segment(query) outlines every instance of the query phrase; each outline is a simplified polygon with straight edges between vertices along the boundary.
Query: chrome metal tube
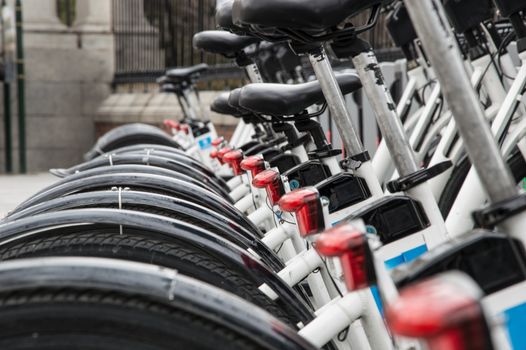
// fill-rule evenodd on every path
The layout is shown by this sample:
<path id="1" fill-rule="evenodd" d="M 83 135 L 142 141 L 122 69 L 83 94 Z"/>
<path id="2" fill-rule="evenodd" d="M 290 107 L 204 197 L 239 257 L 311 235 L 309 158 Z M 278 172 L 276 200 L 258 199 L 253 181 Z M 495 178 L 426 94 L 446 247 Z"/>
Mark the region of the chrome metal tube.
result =
<path id="1" fill-rule="evenodd" d="M 249 78 L 252 83 L 263 83 L 263 80 L 258 68 L 256 64 L 252 64 L 247 66 L 246 65 L 245 69 Z"/>
<path id="2" fill-rule="evenodd" d="M 346 103 L 329 61 L 323 48 L 320 53 L 309 55 L 310 61 L 313 66 L 314 72 L 320 84 L 331 114 L 336 124 L 345 149 L 349 152 L 351 156 L 363 153 L 364 149 L 361 141 L 358 135 L 356 126 L 353 123 L 346 106 Z"/>
<path id="3" fill-rule="evenodd" d="M 363 89 L 375 113 L 378 125 L 389 149 L 394 164 L 399 174 L 403 176 L 411 174 L 415 172 L 419 169 L 415 160 L 415 156 L 405 132 L 401 121 L 396 112 L 396 106 L 385 84 L 383 76 L 375 55 L 372 50 L 367 52 L 363 52 L 351 58 L 362 83 Z"/>
<path id="4" fill-rule="evenodd" d="M 413 23 L 431 63 L 442 86 L 442 90 L 455 119 L 459 130 L 471 160 L 491 201 L 494 202 L 507 199 L 517 194 L 512 176 L 500 153 L 499 149 L 484 115 L 483 109 L 475 92 L 472 87 L 453 34 L 451 30 L 440 1 L 434 0 L 404 0 Z"/>

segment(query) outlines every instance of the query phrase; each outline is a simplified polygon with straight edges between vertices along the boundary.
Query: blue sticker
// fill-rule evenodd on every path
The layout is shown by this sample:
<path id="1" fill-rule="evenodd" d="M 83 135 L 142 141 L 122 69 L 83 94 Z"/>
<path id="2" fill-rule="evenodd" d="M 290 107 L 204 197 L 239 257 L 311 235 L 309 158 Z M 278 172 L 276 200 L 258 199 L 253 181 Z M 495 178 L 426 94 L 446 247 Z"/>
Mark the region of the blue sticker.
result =
<path id="1" fill-rule="evenodd" d="M 199 146 L 201 150 L 204 150 L 211 147 L 211 144 L 212 140 L 210 136 L 199 140 Z"/>
<path id="2" fill-rule="evenodd" d="M 398 266 L 412 261 L 416 259 L 423 254 L 428 251 L 426 244 L 419 246 L 409 250 L 394 258 L 385 261 L 385 264 L 388 269 L 393 269 Z"/>
<path id="3" fill-rule="evenodd" d="M 526 335 L 525 331 L 526 319 L 526 303 L 519 305 L 505 311 L 506 321 L 508 333 L 509 338 L 513 349 L 526 349 Z"/>
<path id="4" fill-rule="evenodd" d="M 291 180 L 289 184 L 290 184 L 291 191 L 292 190 L 300 188 L 300 184 L 299 181 L 294 179 L 295 180 Z"/>
<path id="5" fill-rule="evenodd" d="M 428 250 L 426 244 L 419 246 L 409 250 L 399 255 L 384 262 L 388 270 L 392 270 L 398 266 L 412 261 L 416 259 L 423 254 Z M 378 308 L 383 315 L 383 307 L 378 291 L 376 287 L 372 287 L 371 290 L 372 293 Z"/>

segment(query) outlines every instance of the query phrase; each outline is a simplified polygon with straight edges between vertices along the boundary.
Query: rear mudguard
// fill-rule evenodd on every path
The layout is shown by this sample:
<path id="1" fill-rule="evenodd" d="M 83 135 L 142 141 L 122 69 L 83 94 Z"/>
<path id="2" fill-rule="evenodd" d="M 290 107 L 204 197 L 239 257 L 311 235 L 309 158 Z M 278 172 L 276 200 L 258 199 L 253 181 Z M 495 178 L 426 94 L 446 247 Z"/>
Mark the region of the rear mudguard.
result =
<path id="1" fill-rule="evenodd" d="M 203 183 L 191 177 L 175 171 L 163 168 L 144 165 L 135 165 L 125 165 L 103 166 L 76 173 L 68 176 L 54 183 L 54 185 L 60 185 L 67 182 L 98 175 L 108 174 L 127 173 L 148 174 L 165 176 L 184 181 L 207 190 L 217 193 L 214 189 Z M 36 194 L 39 194 L 41 191 Z"/>
<path id="2" fill-rule="evenodd" d="M 87 192 L 99 190 L 108 190 L 114 187 L 129 188 L 133 190 L 138 190 L 146 192 L 155 192 L 192 201 L 213 210 L 223 214 L 241 225 L 248 227 L 254 232 L 260 232 L 257 228 L 244 214 L 240 212 L 230 203 L 223 198 L 211 192 L 186 182 L 164 176 L 145 174 L 107 174 L 71 181 L 58 186 L 52 186 L 42 191 L 24 202 L 11 212 L 12 214 L 37 204 L 56 198 L 71 194 L 83 192 Z"/>
<path id="3" fill-rule="evenodd" d="M 73 174 L 77 172 L 81 172 L 101 166 L 116 165 L 146 165 L 154 167 L 160 167 L 178 172 L 202 182 L 207 185 L 213 188 L 223 196 L 229 198 L 228 194 L 225 189 L 227 188 L 225 183 L 225 187 L 216 179 L 208 176 L 191 166 L 178 161 L 163 157 L 153 155 L 131 154 L 119 154 L 117 155 L 109 155 L 100 157 L 85 163 L 81 164 L 69 169 L 66 173 Z"/>
<path id="4" fill-rule="evenodd" d="M 215 173 L 202 163 L 179 150 L 168 147 L 161 149 L 153 145 L 153 147 L 145 148 L 139 145 L 141 147 L 132 146 L 116 149 L 109 153 L 113 155 L 134 154 L 140 154 L 146 157 L 153 155 L 170 159 L 189 166 L 192 168 L 197 169 L 202 173 L 218 181 L 223 185 L 220 178 L 217 177 Z M 81 164 L 68 169 L 61 169 L 62 172 L 73 173 L 77 171 L 84 164 Z M 96 158 L 107 158 L 109 154 L 106 154 Z"/>
<path id="5" fill-rule="evenodd" d="M 137 144 L 116 149 L 111 152 L 117 154 L 129 152 L 140 151 L 145 151 L 149 150 L 162 151 L 172 153 L 189 158 L 193 161 L 197 161 L 186 154 L 183 150 L 167 146 L 152 144 Z"/>
<path id="6" fill-rule="evenodd" d="M 141 151 L 120 151 L 115 154 L 142 154 L 144 155 L 149 154 L 167 158 L 186 164 L 193 168 L 197 169 L 204 174 L 208 176 L 216 181 L 222 186 L 226 186 L 222 179 L 216 175 L 213 171 L 202 163 L 190 157 L 186 156 L 182 156 L 176 153 L 159 150 L 145 150 Z"/>
<path id="7" fill-rule="evenodd" d="M 122 227 L 123 230 L 130 229 L 138 230 L 147 237 L 174 240 L 193 247 L 220 260 L 229 266 L 229 268 L 242 274 L 259 285 L 266 284 L 279 296 L 281 304 L 296 318 L 305 324 L 313 319 L 313 314 L 302 300 L 302 297 L 287 285 L 273 272 L 266 266 L 238 247 L 224 239 L 201 228 L 176 220 L 157 215 L 141 213 L 133 211 L 113 209 L 76 209 L 38 215 L 10 222 L 3 223 L 0 227 L 0 245 L 7 245 L 20 244 L 36 235 L 45 236 L 47 231 L 58 228 L 71 230 L 81 226 L 92 225 L 103 227 Z"/>
<path id="8" fill-rule="evenodd" d="M 184 217 L 188 217 L 191 223 L 203 227 L 200 222 L 208 228 L 213 227 L 210 231 L 217 234 L 245 250 L 251 249 L 259 255 L 263 261 L 274 271 L 280 271 L 284 266 L 283 262 L 276 256 L 274 252 L 261 242 L 257 233 L 251 232 L 244 227 L 212 210 L 192 202 L 176 198 L 153 193 L 130 191 L 98 191 L 96 192 L 80 193 L 47 201 L 31 207 L 10 216 L 7 220 L 11 221 L 46 213 L 73 209 L 92 208 L 116 208 L 141 211 L 142 207 L 144 212 L 157 214 L 169 217 L 178 217 L 185 221 Z"/>
<path id="9" fill-rule="evenodd" d="M 91 150 L 86 153 L 84 157 L 87 160 L 95 158 L 102 154 L 106 153 L 118 148 L 136 144 L 142 144 L 146 143 L 163 145 L 181 149 L 180 145 L 159 128 L 147 124 L 135 123 L 133 124 L 129 124 L 113 129 L 98 139 L 96 143 Z"/>
<path id="10" fill-rule="evenodd" d="M 4 262 L 0 266 L 0 292 L 8 294 L 23 290 L 29 286 L 44 289 L 55 288 L 64 289 L 68 288 L 87 289 L 138 295 L 151 301 L 168 307 L 179 309 L 213 322 L 244 336 L 266 349 L 299 350 L 316 350 L 294 331 L 267 313 L 241 299 L 208 284 L 180 275 L 174 270 L 147 264 L 109 259 L 93 258 L 67 257 L 53 258 L 22 259 Z"/>

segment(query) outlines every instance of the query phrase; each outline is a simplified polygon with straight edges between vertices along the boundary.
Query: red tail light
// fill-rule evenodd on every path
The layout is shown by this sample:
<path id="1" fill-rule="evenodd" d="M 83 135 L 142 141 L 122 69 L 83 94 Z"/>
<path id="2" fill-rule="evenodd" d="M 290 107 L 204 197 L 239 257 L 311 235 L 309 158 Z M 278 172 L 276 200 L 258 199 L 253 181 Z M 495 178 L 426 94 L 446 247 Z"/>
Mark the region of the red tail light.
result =
<path id="1" fill-rule="evenodd" d="M 224 137 L 219 137 L 215 139 L 211 142 L 212 146 L 217 147 L 223 144 L 225 141 Z"/>
<path id="2" fill-rule="evenodd" d="M 286 194 L 280 199 L 279 204 L 282 211 L 289 212 L 294 212 L 296 216 L 297 225 L 302 236 L 306 236 L 317 233 L 324 229 L 324 222 L 323 211 L 319 193 L 314 187 L 307 187 L 295 190 Z"/>
<path id="3" fill-rule="evenodd" d="M 281 197 L 284 193 L 284 189 L 279 172 L 275 170 L 269 169 L 259 173 L 255 176 L 252 182 L 253 186 L 257 188 L 265 188 L 271 205 L 275 205 L 279 201 Z"/>
<path id="4" fill-rule="evenodd" d="M 232 151 L 232 149 L 228 147 L 225 147 L 221 149 L 217 152 L 217 158 L 221 164 L 224 164 L 223 157 L 225 154 L 231 151 Z"/>
<path id="5" fill-rule="evenodd" d="M 265 166 L 264 159 L 260 157 L 256 156 L 252 156 L 245 158 L 241 163 L 241 168 L 246 171 L 250 171 L 252 175 L 253 179 L 254 178 L 261 172 L 265 170 Z"/>
<path id="6" fill-rule="evenodd" d="M 455 272 L 444 274 L 411 286 L 402 291 L 398 300 L 387 308 L 386 317 L 389 325 L 393 332 L 402 336 L 423 339 L 430 350 L 494 350 L 489 330 L 482 307 L 479 301 L 482 296 L 482 291 L 467 277 Z"/>
<path id="7" fill-rule="evenodd" d="M 214 159 L 218 158 L 218 152 L 217 150 L 213 150 L 209 153 L 209 157 L 212 159 Z"/>
<path id="8" fill-rule="evenodd" d="M 227 153 L 223 155 L 223 161 L 228 164 L 229 164 L 233 171 L 234 175 L 238 175 L 242 174 L 241 163 L 243 159 L 243 155 L 242 151 L 238 150 L 234 150 Z"/>
<path id="9" fill-rule="evenodd" d="M 186 124 L 182 124 L 179 129 L 187 135 L 189 135 L 190 131 L 190 126 Z"/>
<path id="10" fill-rule="evenodd" d="M 349 224 L 344 224 L 332 228 L 321 234 L 316 241 L 316 250 L 322 255 L 332 257 L 339 257 L 347 286 L 350 291 L 356 290 L 374 285 L 377 281 L 373 257 L 364 232 L 359 231 L 353 226 Z"/>
<path id="11" fill-rule="evenodd" d="M 177 130 L 178 132 L 180 129 L 180 123 L 177 122 L 173 120 L 167 119 L 163 122 L 166 127 Z"/>

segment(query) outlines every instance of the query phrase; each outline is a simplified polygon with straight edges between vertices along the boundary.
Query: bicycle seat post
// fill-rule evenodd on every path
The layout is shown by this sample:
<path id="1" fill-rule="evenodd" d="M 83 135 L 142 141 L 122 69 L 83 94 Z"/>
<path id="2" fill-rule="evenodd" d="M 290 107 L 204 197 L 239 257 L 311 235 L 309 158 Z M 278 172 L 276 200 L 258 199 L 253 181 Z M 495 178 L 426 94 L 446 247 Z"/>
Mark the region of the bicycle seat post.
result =
<path id="1" fill-rule="evenodd" d="M 338 84 L 333 70 L 324 49 L 320 46 L 318 50 L 309 53 L 309 58 L 314 70 L 316 77 L 320 83 L 324 95 L 328 104 L 328 107 L 335 120 L 341 136 L 345 148 L 351 155 L 363 153 L 364 149 L 357 133 L 357 129 L 352 120 L 346 107 L 346 103 Z"/>
<path id="2" fill-rule="evenodd" d="M 368 155 L 362 144 L 356 128 L 347 109 L 345 100 L 339 86 L 334 72 L 323 47 L 320 45 L 317 49 L 309 50 L 308 55 L 315 74 L 319 82 L 328 105 L 329 110 L 335 122 L 348 158 L 359 157 L 362 164 L 357 170 L 357 174 L 365 178 L 373 195 L 381 195 L 382 191 L 378 180 L 374 174 L 371 163 L 368 159 Z"/>

